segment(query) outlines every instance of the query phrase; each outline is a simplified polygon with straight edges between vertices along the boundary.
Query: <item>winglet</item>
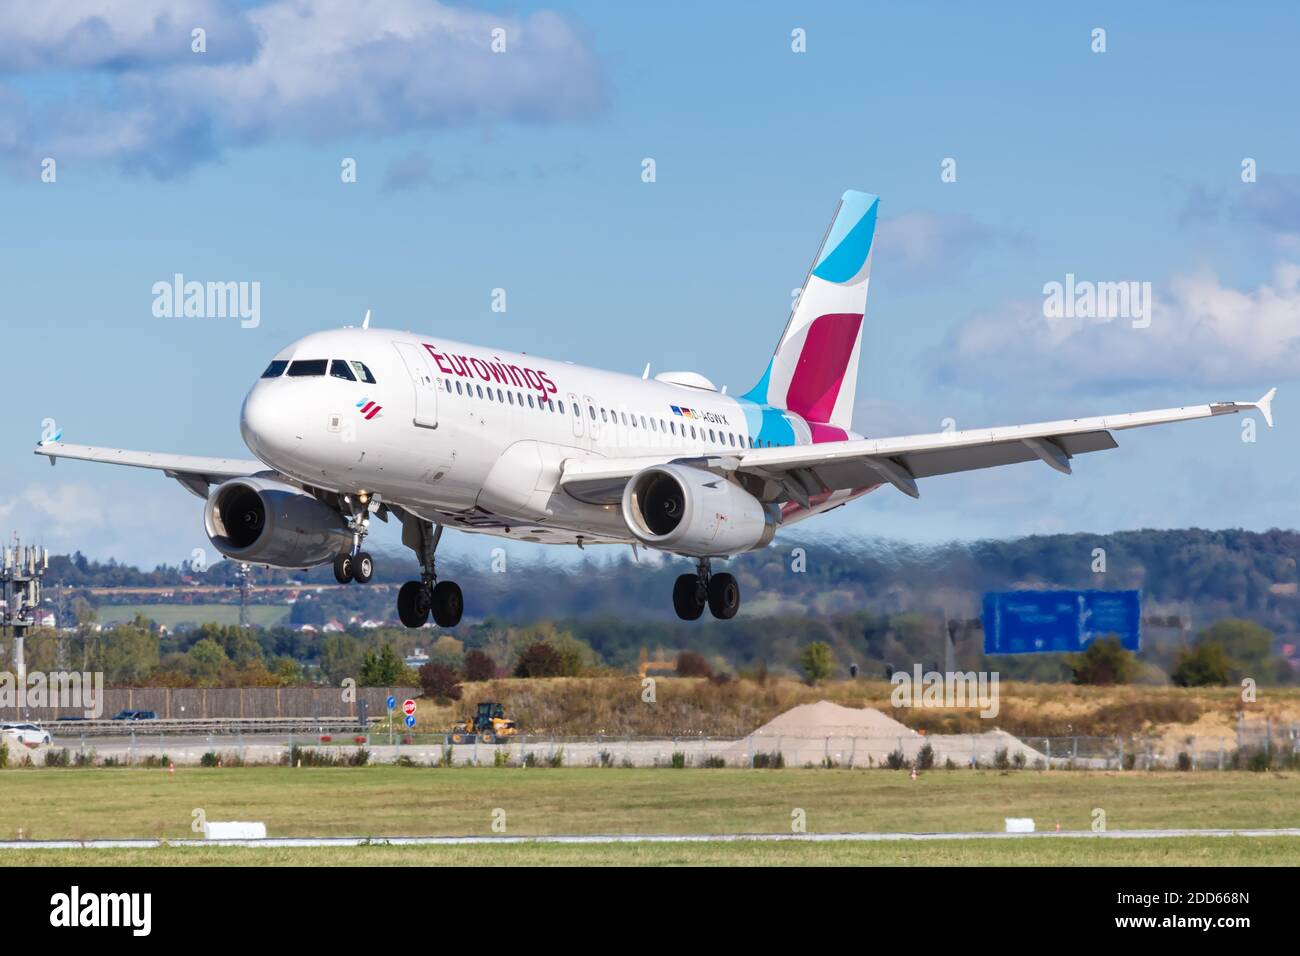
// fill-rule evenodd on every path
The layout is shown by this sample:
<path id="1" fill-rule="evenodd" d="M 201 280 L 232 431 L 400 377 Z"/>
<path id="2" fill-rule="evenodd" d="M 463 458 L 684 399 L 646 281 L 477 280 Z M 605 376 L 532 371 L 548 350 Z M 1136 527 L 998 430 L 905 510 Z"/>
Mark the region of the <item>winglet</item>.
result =
<path id="1" fill-rule="evenodd" d="M 362 329 L 368 329 L 371 317 L 371 310 L 367 309 L 367 310 L 363 319 Z"/>
<path id="2" fill-rule="evenodd" d="M 1273 419 L 1271 405 L 1277 391 L 1276 387 L 1270 389 L 1267 393 L 1253 404 L 1261 413 L 1268 427 L 1273 428 Z"/>

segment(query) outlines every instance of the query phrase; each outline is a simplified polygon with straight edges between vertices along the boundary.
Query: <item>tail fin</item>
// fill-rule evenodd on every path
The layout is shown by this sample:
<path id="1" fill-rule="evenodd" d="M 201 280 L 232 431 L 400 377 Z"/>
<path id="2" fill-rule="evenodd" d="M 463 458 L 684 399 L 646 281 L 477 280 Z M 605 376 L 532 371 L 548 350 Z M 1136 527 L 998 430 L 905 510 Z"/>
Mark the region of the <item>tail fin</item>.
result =
<path id="1" fill-rule="evenodd" d="M 809 421 L 847 430 L 851 427 L 874 234 L 879 197 L 855 191 L 845 192 L 764 376 L 744 398 L 795 412 Z"/>

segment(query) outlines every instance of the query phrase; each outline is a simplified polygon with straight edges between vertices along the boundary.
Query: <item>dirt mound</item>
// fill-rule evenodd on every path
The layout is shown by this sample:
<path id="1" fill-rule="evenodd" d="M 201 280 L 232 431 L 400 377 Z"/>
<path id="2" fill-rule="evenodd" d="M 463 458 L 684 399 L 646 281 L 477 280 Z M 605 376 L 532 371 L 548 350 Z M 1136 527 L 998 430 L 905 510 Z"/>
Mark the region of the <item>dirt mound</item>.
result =
<path id="1" fill-rule="evenodd" d="M 753 732 L 754 736 L 771 737 L 783 735 L 799 737 L 874 737 L 878 738 L 917 737 L 916 731 L 874 709 L 847 707 L 825 700 L 814 703 L 799 705 L 781 714 Z"/>

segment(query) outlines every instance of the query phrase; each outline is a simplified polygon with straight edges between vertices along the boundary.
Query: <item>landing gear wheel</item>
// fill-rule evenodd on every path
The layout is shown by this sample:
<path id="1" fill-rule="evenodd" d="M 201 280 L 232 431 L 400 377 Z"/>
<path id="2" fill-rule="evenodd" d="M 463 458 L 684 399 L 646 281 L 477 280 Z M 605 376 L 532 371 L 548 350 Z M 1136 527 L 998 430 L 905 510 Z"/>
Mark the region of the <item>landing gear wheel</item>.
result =
<path id="1" fill-rule="evenodd" d="M 425 590 L 421 582 L 415 581 L 408 581 L 402 585 L 399 590 L 397 600 L 398 614 L 402 624 L 409 628 L 419 628 L 425 624 L 429 616 L 429 607 L 424 598 Z"/>
<path id="2" fill-rule="evenodd" d="M 726 620 L 735 617 L 740 605 L 740 593 L 738 584 L 734 576 L 728 573 L 718 573 L 710 576 L 708 587 L 708 602 L 710 610 L 715 618 Z"/>
<path id="3" fill-rule="evenodd" d="M 373 558 L 366 552 L 360 551 L 352 557 L 351 571 L 353 580 L 364 585 L 371 580 L 374 568 Z"/>
<path id="4" fill-rule="evenodd" d="M 333 570 L 336 580 L 341 584 L 347 584 L 353 580 L 353 560 L 352 556 L 346 553 L 341 553 L 334 558 L 333 565 Z"/>
<path id="5" fill-rule="evenodd" d="M 460 587 L 453 582 L 443 580 L 434 586 L 431 597 L 432 613 L 435 623 L 441 627 L 448 628 L 456 626 L 460 622 L 463 612 L 463 597 Z"/>
<path id="6" fill-rule="evenodd" d="M 684 620 L 696 620 L 702 615 L 706 600 L 705 594 L 698 575 L 694 574 L 683 574 L 676 579 L 673 592 L 673 604 L 678 617 Z"/>

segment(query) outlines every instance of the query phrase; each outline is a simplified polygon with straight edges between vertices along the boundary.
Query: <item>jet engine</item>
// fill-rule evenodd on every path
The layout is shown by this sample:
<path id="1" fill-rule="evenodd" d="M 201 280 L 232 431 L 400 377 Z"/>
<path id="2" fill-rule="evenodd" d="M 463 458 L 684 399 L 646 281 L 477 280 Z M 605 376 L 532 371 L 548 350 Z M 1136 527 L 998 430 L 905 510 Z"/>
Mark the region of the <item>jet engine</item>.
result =
<path id="1" fill-rule="evenodd" d="M 724 556 L 765 547 L 771 540 L 779 523 L 779 512 L 775 505 L 765 505 L 743 488 L 725 478 L 692 466 L 677 464 L 652 465 L 637 473 L 625 486 L 622 501 L 623 519 L 637 539 L 658 549 L 698 557 Z"/>
<path id="2" fill-rule="evenodd" d="M 208 497 L 204 512 L 205 528 L 211 543 L 226 557 L 236 561 L 290 568 L 305 568 L 325 563 L 352 546 L 353 537 L 344 518 L 333 508 L 300 489 L 285 483 L 253 477 L 241 477 L 228 480 L 213 488 Z"/>

